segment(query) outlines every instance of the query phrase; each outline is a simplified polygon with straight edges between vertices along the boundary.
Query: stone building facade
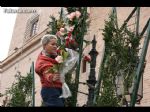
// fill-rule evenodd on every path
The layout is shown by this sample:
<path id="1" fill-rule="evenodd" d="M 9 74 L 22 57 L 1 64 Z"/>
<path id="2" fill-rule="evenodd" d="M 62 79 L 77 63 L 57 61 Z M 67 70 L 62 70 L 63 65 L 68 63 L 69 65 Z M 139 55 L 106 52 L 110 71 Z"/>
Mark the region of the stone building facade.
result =
<path id="1" fill-rule="evenodd" d="M 19 72 L 23 75 L 26 75 L 30 70 L 31 63 L 36 60 L 36 59 L 42 48 L 40 41 L 41 37 L 45 34 L 48 29 L 47 30 L 47 25 L 50 19 L 49 16 L 51 15 L 55 15 L 53 16 L 58 17 L 58 12 L 59 12 L 61 8 L 59 7 L 24 7 L 19 9 L 27 9 L 36 10 L 36 13 L 18 13 L 17 16 L 16 21 L 13 32 L 12 38 L 9 49 L 8 56 L 8 57 L 1 62 L 0 63 L 0 93 L 4 93 L 6 89 L 7 88 L 11 86 L 11 85 L 14 81 L 15 77 L 14 77 L 17 72 Z M 96 64 L 97 62 L 96 71 L 96 78 L 98 75 L 98 71 L 104 51 L 104 43 L 102 34 L 102 30 L 99 30 L 104 28 L 104 20 L 108 19 L 108 16 L 112 9 L 112 7 L 88 7 L 88 11 L 90 14 L 90 18 L 91 22 L 88 33 L 85 37 L 88 40 L 92 40 L 94 35 L 96 36 L 97 44 L 96 48 L 99 54 L 98 53 Z M 150 75 L 149 77 L 150 71 L 150 60 L 148 60 L 150 57 L 150 45 L 149 45 L 146 57 L 147 62 L 143 76 L 143 97 L 139 106 L 150 106 Z M 135 7 L 117 7 L 117 11 L 118 23 L 120 27 L 133 9 Z M 141 31 L 150 17 L 149 12 L 150 14 L 150 8 L 148 7 L 141 7 L 140 17 L 140 21 L 139 30 Z M 41 89 L 40 80 L 37 74 L 35 74 L 35 92 L 36 90 L 35 99 L 35 104 L 36 106 L 40 106 L 41 104 L 40 89 Z M 78 93 L 78 106 L 81 106 L 87 102 L 87 96 L 80 93 Z M 88 69 L 85 73 L 81 73 L 80 76 L 80 81 L 85 83 L 88 78 L 89 71 L 89 67 Z M 84 85 L 80 85 L 79 87 L 79 91 L 83 91 L 87 93 L 88 91 L 88 87 Z M 90 46 L 83 52 L 86 54 L 91 50 L 91 46 Z M 1 98 L 0 100 L 1 104 L 4 98 Z M 30 31 L 34 28 L 35 31 L 32 32 Z M 135 20 L 132 20 L 128 22 L 131 22 Z"/>

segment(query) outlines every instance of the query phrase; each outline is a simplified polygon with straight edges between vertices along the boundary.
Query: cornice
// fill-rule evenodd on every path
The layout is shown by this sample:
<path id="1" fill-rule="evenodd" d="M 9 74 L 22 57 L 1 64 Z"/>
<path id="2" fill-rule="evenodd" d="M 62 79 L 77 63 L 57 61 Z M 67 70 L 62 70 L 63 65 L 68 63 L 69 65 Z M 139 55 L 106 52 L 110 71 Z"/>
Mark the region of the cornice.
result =
<path id="1" fill-rule="evenodd" d="M 2 70 L 5 66 L 9 64 L 18 58 L 18 56 L 19 56 L 32 47 L 36 45 L 47 31 L 48 28 L 46 28 L 46 29 L 42 31 L 42 32 L 38 34 L 26 41 L 24 45 L 16 50 L 16 51 L 7 57 L 7 58 L 0 62 L 0 72 L 4 71 Z"/>

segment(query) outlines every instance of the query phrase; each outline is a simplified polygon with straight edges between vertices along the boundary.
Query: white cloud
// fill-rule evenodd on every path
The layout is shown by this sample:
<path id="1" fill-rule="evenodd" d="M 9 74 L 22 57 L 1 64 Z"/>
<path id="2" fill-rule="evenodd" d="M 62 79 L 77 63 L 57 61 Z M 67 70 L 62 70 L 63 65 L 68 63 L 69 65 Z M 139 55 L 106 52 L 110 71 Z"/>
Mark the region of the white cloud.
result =
<path id="1" fill-rule="evenodd" d="M 0 61 L 4 60 L 7 56 L 8 54 L 9 47 L 11 40 L 14 26 L 17 13 L 5 13 L 4 10 L 6 9 L 10 9 L 8 8 L 13 9 L 18 9 L 18 7 L 0 7 Z"/>

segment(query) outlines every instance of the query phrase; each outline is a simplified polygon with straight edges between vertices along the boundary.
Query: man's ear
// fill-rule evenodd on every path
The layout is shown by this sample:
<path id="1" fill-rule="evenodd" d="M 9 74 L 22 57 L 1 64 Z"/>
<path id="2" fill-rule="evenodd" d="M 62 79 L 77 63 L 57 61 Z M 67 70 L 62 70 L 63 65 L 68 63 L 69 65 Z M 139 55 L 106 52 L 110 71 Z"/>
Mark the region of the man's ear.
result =
<path id="1" fill-rule="evenodd" d="M 43 45 L 43 49 L 45 50 L 46 49 L 46 45 Z"/>

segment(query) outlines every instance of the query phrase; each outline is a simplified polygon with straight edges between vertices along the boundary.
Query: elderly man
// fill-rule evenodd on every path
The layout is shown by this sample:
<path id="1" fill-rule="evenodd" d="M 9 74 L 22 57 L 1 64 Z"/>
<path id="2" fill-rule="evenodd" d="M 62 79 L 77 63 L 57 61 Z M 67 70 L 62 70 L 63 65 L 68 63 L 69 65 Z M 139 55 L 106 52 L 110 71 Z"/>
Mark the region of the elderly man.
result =
<path id="1" fill-rule="evenodd" d="M 61 95 L 62 91 L 62 84 L 60 80 L 60 74 L 56 73 L 54 74 L 47 72 L 49 68 L 53 66 L 53 65 L 57 63 L 55 59 L 55 58 L 57 55 L 57 37 L 55 35 L 51 35 L 47 34 L 48 35 L 44 35 L 41 41 L 42 41 L 43 50 L 41 52 L 38 57 L 36 61 L 35 70 L 35 72 L 39 75 L 42 87 L 41 92 L 41 96 L 43 100 L 44 106 L 64 106 L 64 99 L 59 97 Z"/>

